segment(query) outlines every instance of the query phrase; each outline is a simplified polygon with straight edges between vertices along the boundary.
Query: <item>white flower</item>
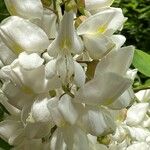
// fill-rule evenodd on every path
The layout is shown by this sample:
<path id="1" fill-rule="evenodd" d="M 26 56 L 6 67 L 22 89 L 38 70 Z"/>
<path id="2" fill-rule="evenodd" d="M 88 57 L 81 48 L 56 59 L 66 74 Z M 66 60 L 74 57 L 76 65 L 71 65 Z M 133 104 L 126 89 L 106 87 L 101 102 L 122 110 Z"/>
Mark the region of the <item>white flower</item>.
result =
<path id="1" fill-rule="evenodd" d="M 84 87 L 80 88 L 76 94 L 76 101 L 81 102 L 83 102 L 87 104 L 97 105 L 98 104 L 103 104 L 108 105 L 112 103 L 120 96 L 121 96 L 130 85 L 130 80 L 126 78 L 123 77 L 123 75 L 125 75 L 131 63 L 132 58 L 133 56 L 133 52 L 134 52 L 132 47 L 128 47 L 118 50 L 118 52 L 114 51 L 102 59 L 98 64 L 96 68 L 94 78 L 90 81 L 85 84 Z M 119 66 L 118 64 L 119 62 Z"/>
<path id="2" fill-rule="evenodd" d="M 24 1 L 20 0 L 19 1 L 17 0 L 5 0 L 5 3 L 8 10 L 10 14 L 15 16 L 19 16 L 26 19 L 30 19 L 41 18 L 43 14 L 43 7 L 41 1 L 42 0 L 22 0 Z"/>
<path id="3" fill-rule="evenodd" d="M 63 55 L 59 55 L 56 59 L 51 60 L 47 63 L 45 68 L 46 70 L 46 74 L 47 78 L 51 78 L 55 76 L 59 76 L 61 80 L 63 85 L 69 84 L 68 83 L 73 81 L 78 87 L 80 87 L 84 85 L 86 77 L 85 73 L 81 65 L 74 60 L 73 59 L 71 55 L 66 55 L 68 56 Z"/>
<path id="4" fill-rule="evenodd" d="M 0 137 L 7 141 L 9 144 L 14 145 L 16 146 L 16 150 L 18 148 L 23 148 L 23 149 L 27 147 L 31 144 L 31 145 L 37 146 L 38 144 L 41 145 L 39 149 L 40 150 L 46 145 L 42 144 L 41 138 L 43 138 L 47 136 L 47 135 L 50 136 L 50 131 L 53 126 L 53 122 L 49 112 L 47 109 L 47 105 L 46 101 L 48 101 L 48 97 L 47 97 L 43 95 L 38 97 L 37 98 L 31 109 L 31 104 L 29 105 L 24 106 L 24 108 L 20 111 L 16 112 L 16 114 L 13 113 L 14 109 L 18 109 L 5 102 L 5 98 L 2 103 L 5 107 L 11 114 L 11 116 L 7 117 L 5 120 L 0 123 Z M 39 106 L 39 102 L 41 104 L 42 101 L 42 105 Z M 42 118 L 43 116 L 48 118 Z M 34 145 L 34 144 L 37 140 L 37 143 Z M 13 111 L 11 110 L 13 107 Z"/>
<path id="5" fill-rule="evenodd" d="M 142 142 L 138 142 L 136 143 L 135 143 L 129 146 L 126 150 L 136 150 L 134 149 L 141 150 L 149 150 L 150 149 L 150 145 L 146 144 L 148 143 Z"/>
<path id="6" fill-rule="evenodd" d="M 142 90 L 136 93 L 136 97 L 141 101 L 139 102 L 149 102 L 150 100 L 150 90 L 149 89 L 147 90 Z"/>
<path id="7" fill-rule="evenodd" d="M 60 99 L 56 97 L 49 100 L 48 107 L 53 119 L 53 120 L 57 126 L 57 128 L 55 132 L 52 137 L 51 142 L 51 149 L 53 150 L 66 149 L 66 145 L 67 147 L 67 149 L 77 150 L 88 149 L 88 141 L 86 133 L 76 125 L 77 119 L 79 118 L 80 112 L 81 111 L 83 107 L 82 104 L 77 104 L 72 102 L 71 97 L 67 95 L 63 95 Z M 59 145 L 57 144 L 58 142 L 59 144 Z"/>
<path id="8" fill-rule="evenodd" d="M 105 145 L 101 144 L 98 143 L 97 139 L 98 138 L 91 135 L 88 135 L 89 142 L 90 146 L 90 150 L 108 150 L 108 149 Z"/>
<path id="9" fill-rule="evenodd" d="M 34 24 L 22 18 L 15 16 L 13 16 L 6 19 L 1 23 L 0 28 L 0 35 L 4 43 L 12 50 L 16 53 L 18 54 L 23 51 L 31 52 L 35 52 L 40 53 L 47 49 L 49 42 L 48 38 L 45 32 L 40 28 Z"/>
<path id="10" fill-rule="evenodd" d="M 122 13 L 121 9 L 113 8 L 108 8 L 110 9 L 106 9 L 92 16 L 91 16 L 81 23 L 77 30 L 79 35 L 82 35 L 85 47 L 89 53 L 90 57 L 94 59 L 99 59 L 103 56 L 105 55 L 112 50 L 115 46 L 115 42 L 116 40 L 113 41 L 111 36 L 122 26 L 125 20 L 125 19 Z M 124 41 L 124 39 L 121 39 L 123 38 L 119 36 L 117 39 L 117 42 L 119 39 L 122 41 Z"/>
<path id="11" fill-rule="evenodd" d="M 72 11 L 68 12 L 65 12 L 65 13 L 62 20 L 60 25 L 58 34 L 56 38 L 50 45 L 48 48 L 48 52 L 50 56 L 55 56 L 55 57 L 59 54 L 72 54 L 70 53 L 76 54 L 81 53 L 84 47 L 83 48 L 83 44 L 80 38 L 77 34 L 74 27 L 73 20 L 73 15 L 74 15 Z"/>
<path id="12" fill-rule="evenodd" d="M 14 60 L 15 58 L 16 60 L 16 55 L 1 41 L 1 38 L 0 41 L 0 59 L 4 65 L 8 65 L 12 63 Z"/>
<path id="13" fill-rule="evenodd" d="M 130 107 L 127 112 L 127 116 L 126 121 L 127 125 L 132 126 L 137 125 L 143 121 L 149 108 L 149 103 L 137 103 L 139 104 L 135 104 Z"/>
<path id="14" fill-rule="evenodd" d="M 3 67 L 1 71 L 1 72 L 6 79 L 10 80 L 15 84 L 21 88 L 23 88 L 23 90 L 27 92 L 40 93 L 47 92 L 51 89 L 55 89 L 55 88 L 59 87 L 60 84 L 58 83 L 60 82 L 58 78 L 47 79 L 45 73 L 45 67 L 43 64 L 44 60 L 37 54 L 36 53 L 28 54 L 25 52 L 24 52 L 19 55 L 19 56 L 11 65 Z"/>
<path id="15" fill-rule="evenodd" d="M 71 54 L 81 53 L 83 49 L 83 44 L 80 38 L 77 34 L 74 27 L 73 22 L 73 12 L 65 12 L 65 13 L 61 22 L 61 24 L 59 28 L 59 32 L 56 38 L 50 45 L 48 48 L 48 52 L 50 56 L 54 56 L 55 58 L 47 63 L 46 68 L 47 77 L 49 78 L 55 75 L 59 76 L 61 79 L 63 85 L 66 85 L 73 80 L 74 83 L 78 85 L 76 86 L 83 86 L 83 85 L 85 82 L 85 75 L 84 71 L 80 65 L 80 64 L 76 62 L 73 58 Z"/>

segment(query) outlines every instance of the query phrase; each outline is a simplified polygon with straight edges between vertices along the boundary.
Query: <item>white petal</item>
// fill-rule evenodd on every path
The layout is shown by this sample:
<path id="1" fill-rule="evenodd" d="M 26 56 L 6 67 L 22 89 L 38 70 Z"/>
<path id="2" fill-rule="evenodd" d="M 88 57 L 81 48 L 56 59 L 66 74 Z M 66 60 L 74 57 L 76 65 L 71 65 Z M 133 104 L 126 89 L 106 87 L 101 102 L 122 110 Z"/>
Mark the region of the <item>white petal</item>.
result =
<path id="1" fill-rule="evenodd" d="M 31 104 L 34 99 L 35 95 L 24 91 L 20 88 L 16 86 L 11 82 L 6 82 L 5 84 L 4 82 L 2 89 L 3 93 L 7 96 L 8 100 L 8 102 L 14 106 L 15 107 L 19 109 L 21 109 L 26 105 Z"/>
<path id="2" fill-rule="evenodd" d="M 2 104 L 5 108 L 11 115 L 18 116 L 20 115 L 20 110 L 15 107 L 8 102 L 8 99 L 0 89 L 0 104 Z"/>
<path id="3" fill-rule="evenodd" d="M 99 59 L 103 56 L 105 55 L 112 50 L 115 46 L 115 45 L 111 39 L 103 35 L 89 35 L 91 34 L 83 36 L 84 43 L 86 48 L 88 52 L 90 57 L 93 59 Z"/>
<path id="4" fill-rule="evenodd" d="M 17 58 L 19 58 L 19 62 L 20 64 L 23 68 L 29 70 L 27 69 L 31 70 L 29 69 L 34 69 L 39 67 L 43 64 L 44 60 L 45 59 L 43 59 L 36 53 L 28 54 L 25 52 L 21 53 L 20 53 L 19 57 Z"/>
<path id="5" fill-rule="evenodd" d="M 131 126 L 137 125 L 143 120 L 146 115 L 147 110 L 148 112 L 149 107 L 149 103 L 139 103 L 134 105 L 133 105 L 128 109 L 127 114 L 126 123 Z"/>
<path id="6" fill-rule="evenodd" d="M 0 59 L 3 63 L 4 65 L 8 65 L 12 63 L 14 60 L 15 58 L 16 60 L 16 55 L 2 42 L 0 42 Z"/>
<path id="7" fill-rule="evenodd" d="M 125 129 L 120 125 L 121 126 L 117 126 L 115 133 L 112 137 L 112 140 L 115 141 L 119 142 L 120 143 L 125 140 L 125 139 L 127 135 L 127 133 Z"/>
<path id="8" fill-rule="evenodd" d="M 130 86 L 131 82 L 126 78 L 124 78 L 113 73 L 104 73 L 104 74 L 99 76 L 98 78 L 94 78 L 94 79 L 86 83 L 85 86 L 79 89 L 75 96 L 75 101 L 82 103 L 83 102 L 87 104 L 98 105 L 105 104 L 103 105 L 108 105 L 112 103 L 117 98 Z"/>
<path id="9" fill-rule="evenodd" d="M 13 16 L 6 19 L 1 23 L 0 30 L 0 35 L 4 43 L 12 50 L 16 53 L 19 53 L 24 50 L 24 51 L 33 52 L 42 52 L 48 47 L 49 43 L 49 42 L 48 38 L 44 31 L 34 24 L 33 24 L 27 20 L 25 20 L 21 18 L 16 16 Z"/>
<path id="10" fill-rule="evenodd" d="M 77 104 L 73 104 L 71 101 L 71 97 L 67 95 L 64 95 L 64 97 L 63 95 L 58 103 L 58 108 L 64 119 L 69 123 L 73 125 L 73 123 L 74 125 L 77 119 L 79 114 L 78 115 L 78 111 L 76 107 L 77 107 Z"/>
<path id="11" fill-rule="evenodd" d="M 126 150 L 136 150 L 134 149 L 141 150 L 149 150 L 150 149 L 150 145 L 149 145 L 145 142 L 137 142 L 139 143 L 135 143 L 129 146 Z"/>
<path id="12" fill-rule="evenodd" d="M 0 123 L 0 137 L 6 141 L 8 142 L 10 137 L 16 134 L 17 134 L 17 130 L 20 128 L 21 130 L 22 126 L 21 123 L 16 121 L 10 120 L 6 120 L 1 122 Z"/>
<path id="13" fill-rule="evenodd" d="M 46 150 L 45 147 L 46 145 L 47 147 L 46 143 L 42 143 L 42 140 L 40 139 L 24 139 L 24 141 L 20 144 L 14 147 L 15 148 L 11 150 L 33 150 L 31 149 L 40 150 Z"/>
<path id="14" fill-rule="evenodd" d="M 50 45 L 48 48 L 48 52 L 50 56 L 53 55 L 51 56 L 55 56 L 59 53 L 63 53 L 65 54 L 72 53 L 76 53 L 74 54 L 82 52 L 83 48 L 83 44 L 80 38 L 77 34 L 74 27 L 73 22 L 73 12 L 71 11 L 69 12 L 65 12 L 65 13 L 61 22 L 61 23 L 60 27 L 59 32 L 56 38 Z"/>
<path id="15" fill-rule="evenodd" d="M 64 141 L 63 134 L 59 129 L 60 128 L 56 129 L 57 130 L 53 133 L 50 143 L 50 149 L 53 150 L 67 150 L 67 147 Z"/>
<path id="16" fill-rule="evenodd" d="M 122 13 L 121 9 L 117 8 L 107 8 L 109 9 L 105 9 L 96 14 L 91 16 L 87 19 L 78 27 L 77 31 L 79 35 L 88 34 L 98 34 L 111 35 L 117 30 L 121 27 L 124 21 L 124 17 Z"/>
<path id="17" fill-rule="evenodd" d="M 149 128 L 150 124 L 150 118 L 147 116 L 146 115 L 144 119 L 142 123 L 141 121 L 141 125 L 145 128 Z"/>
<path id="18" fill-rule="evenodd" d="M 137 74 L 138 70 L 139 69 L 129 69 L 127 72 L 127 76 L 134 81 L 135 78 Z"/>
<path id="19" fill-rule="evenodd" d="M 124 47 L 117 51 L 113 51 L 109 53 L 106 57 L 102 58 L 100 62 L 98 64 L 95 71 L 95 77 L 97 77 L 104 72 L 113 72 L 121 75 L 125 75 L 125 74 L 129 68 L 130 64 L 131 65 L 134 53 L 134 48 L 131 46 L 127 46 L 129 47 Z"/>
<path id="20" fill-rule="evenodd" d="M 45 69 L 46 76 L 47 78 L 51 78 L 55 76 L 57 72 L 56 71 L 56 59 L 52 59 L 54 60 L 51 60 L 46 64 Z"/>
<path id="21" fill-rule="evenodd" d="M 87 132 L 95 136 L 98 136 L 110 133 L 115 130 L 115 126 L 116 127 L 112 117 L 110 113 L 104 109 L 91 108 L 87 108 L 87 109 L 83 115 L 81 119 L 83 128 L 85 128 Z"/>
<path id="22" fill-rule="evenodd" d="M 130 88 L 128 89 L 118 98 L 110 105 L 108 107 L 112 109 L 120 109 L 118 110 L 125 108 L 130 105 L 133 100 L 135 97 L 134 93 L 132 89 L 133 88 Z"/>
<path id="23" fill-rule="evenodd" d="M 149 102 L 150 98 L 150 89 L 146 90 L 142 90 L 136 93 L 136 97 L 142 102 Z"/>
<path id="24" fill-rule="evenodd" d="M 95 136 L 93 136 L 89 134 L 88 137 L 90 144 L 90 150 L 108 150 L 108 149 L 105 145 L 101 144 L 97 141 L 97 137 Z"/>
<path id="25" fill-rule="evenodd" d="M 50 79 L 47 79 L 45 73 L 45 67 L 44 65 L 38 66 L 36 68 L 29 70 L 22 68 L 19 63 L 17 59 L 15 62 L 6 68 L 7 67 L 3 67 L 2 71 L 4 72 L 3 74 L 15 84 L 20 87 L 21 87 L 24 92 L 32 94 L 37 93 L 45 93 L 56 88 L 60 87 L 60 79 L 57 78 L 59 77 L 54 77 Z M 36 66 L 35 64 L 34 68 Z"/>
<path id="26" fill-rule="evenodd" d="M 74 61 L 72 57 L 73 56 L 68 55 L 70 56 L 66 55 L 68 56 L 60 56 L 60 57 L 58 56 L 56 64 L 57 70 L 58 74 L 62 81 L 62 83 L 66 85 L 69 81 L 70 82 L 71 77 L 73 76 L 74 70 Z"/>
<path id="27" fill-rule="evenodd" d="M 96 0 L 92 1 L 90 0 L 85 0 L 85 5 L 87 10 L 91 10 L 98 9 L 110 6 L 113 2 L 113 0 Z"/>
<path id="28" fill-rule="evenodd" d="M 47 106 L 52 116 L 53 120 L 58 127 L 64 126 L 65 122 L 66 123 L 63 117 L 58 108 L 58 102 L 59 98 L 57 97 L 53 97 L 55 98 L 50 99 Z"/>
<path id="29" fill-rule="evenodd" d="M 16 0 L 4 0 L 7 8 L 10 14 L 13 15 L 22 17 L 28 19 L 41 18 L 41 17 L 43 13 L 43 7 L 41 1 L 42 0 L 18 0 L 20 1 Z"/>
<path id="30" fill-rule="evenodd" d="M 30 70 L 25 70 L 27 69 L 20 68 L 20 66 L 16 66 L 13 70 L 14 74 L 18 76 L 22 83 L 22 85 L 24 90 L 29 92 L 30 93 L 40 93 L 48 91 L 48 88 L 45 77 L 45 71 L 44 66 L 40 66 L 40 67 Z"/>
<path id="31" fill-rule="evenodd" d="M 126 39 L 125 36 L 121 35 L 113 35 L 112 34 L 111 39 L 115 44 L 115 48 L 117 51 L 120 47 L 121 49 L 121 46 L 125 43 Z"/>
<path id="32" fill-rule="evenodd" d="M 18 145 L 23 142 L 24 138 L 24 129 L 22 126 L 22 128 L 17 130 L 15 134 L 12 135 L 9 139 L 8 143 L 11 145 Z"/>
<path id="33" fill-rule="evenodd" d="M 49 10 L 47 8 L 45 11 L 44 9 L 44 13 L 41 21 L 41 27 L 45 32 L 46 34 L 47 32 L 48 37 L 51 38 L 55 38 L 56 37 L 57 29 L 57 23 L 56 25 L 57 18 L 56 14 L 55 14 Z"/>
<path id="34" fill-rule="evenodd" d="M 126 129 L 132 140 L 141 141 L 139 142 L 144 141 L 145 141 L 148 136 L 149 138 L 150 134 L 150 133 L 148 129 L 139 127 L 133 127 L 125 126 L 124 128 Z"/>
<path id="35" fill-rule="evenodd" d="M 48 95 L 42 95 L 37 97 L 35 102 L 33 104 L 31 110 L 31 114 L 34 120 L 38 122 L 42 122 L 49 123 L 49 125 L 52 124 L 52 118 L 50 113 L 47 107 L 48 102 L 49 98 L 49 97 L 46 96 Z"/>
<path id="36" fill-rule="evenodd" d="M 85 83 L 86 77 L 85 72 L 80 64 L 75 61 L 74 62 L 74 80 L 75 84 L 79 87 L 82 87 Z"/>
<path id="37" fill-rule="evenodd" d="M 89 150 L 89 144 L 88 139 L 86 133 L 81 130 L 82 129 L 75 127 L 77 126 L 65 126 L 65 127 L 61 129 L 63 133 L 64 140 L 67 146 L 67 149 L 72 150 Z"/>
<path id="38" fill-rule="evenodd" d="M 51 127 L 52 126 L 44 123 L 38 122 L 34 122 L 36 123 L 27 123 L 25 127 L 25 136 L 28 138 L 36 138 L 37 139 L 42 138 L 46 136 L 50 133 Z"/>

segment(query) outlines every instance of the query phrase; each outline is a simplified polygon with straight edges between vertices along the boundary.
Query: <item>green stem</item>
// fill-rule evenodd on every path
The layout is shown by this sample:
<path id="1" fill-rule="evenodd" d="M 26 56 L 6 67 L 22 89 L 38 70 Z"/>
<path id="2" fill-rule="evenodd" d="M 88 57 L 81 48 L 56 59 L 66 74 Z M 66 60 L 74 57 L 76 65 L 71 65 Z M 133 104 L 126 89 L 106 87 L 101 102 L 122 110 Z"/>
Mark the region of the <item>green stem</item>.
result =
<path id="1" fill-rule="evenodd" d="M 150 89 L 150 87 L 136 87 L 138 88 L 133 88 L 134 92 L 139 92 L 141 90 L 146 90 Z"/>

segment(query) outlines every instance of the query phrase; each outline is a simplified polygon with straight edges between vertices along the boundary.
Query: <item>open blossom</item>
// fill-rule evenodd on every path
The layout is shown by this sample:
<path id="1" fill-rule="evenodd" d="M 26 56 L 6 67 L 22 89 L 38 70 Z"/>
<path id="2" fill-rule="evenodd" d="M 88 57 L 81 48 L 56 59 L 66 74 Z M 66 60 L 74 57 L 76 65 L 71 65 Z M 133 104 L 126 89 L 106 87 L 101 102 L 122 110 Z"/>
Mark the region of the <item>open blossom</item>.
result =
<path id="1" fill-rule="evenodd" d="M 88 11 L 91 16 L 86 16 L 84 20 L 76 28 L 76 22 L 79 16 L 74 9 L 71 10 L 66 7 L 63 11 L 62 5 L 53 1 L 51 6 L 45 7 L 40 0 L 11 1 L 5 0 L 6 6 L 12 16 L 5 19 L 0 25 L 0 59 L 2 63 L 2 67 L 0 71 L 0 77 L 2 84 L 0 94 L 0 103 L 6 108 L 9 113 L 0 124 L 0 137 L 13 146 L 15 150 L 32 150 L 34 149 L 41 150 L 106 150 L 117 149 L 122 147 L 131 150 L 139 146 L 149 148 L 149 118 L 147 114 L 149 110 L 148 97 L 142 93 L 139 94 L 141 103 L 134 103 L 135 96 L 132 88 L 132 84 L 138 70 L 129 70 L 133 57 L 135 47 L 131 46 L 122 47 L 125 41 L 125 37 L 114 33 L 122 28 L 123 24 L 126 19 L 123 14 L 121 9 L 110 7 L 112 0 L 99 0 L 93 1 L 85 0 L 85 11 Z M 106 145 L 97 142 L 97 137 L 109 137 L 110 141 Z M 120 120 L 117 117 L 122 110 L 127 110 L 126 117 Z M 90 64 L 94 67 L 90 70 Z M 126 138 L 127 134 L 131 141 Z M 139 113 L 136 107 L 141 110 Z"/>

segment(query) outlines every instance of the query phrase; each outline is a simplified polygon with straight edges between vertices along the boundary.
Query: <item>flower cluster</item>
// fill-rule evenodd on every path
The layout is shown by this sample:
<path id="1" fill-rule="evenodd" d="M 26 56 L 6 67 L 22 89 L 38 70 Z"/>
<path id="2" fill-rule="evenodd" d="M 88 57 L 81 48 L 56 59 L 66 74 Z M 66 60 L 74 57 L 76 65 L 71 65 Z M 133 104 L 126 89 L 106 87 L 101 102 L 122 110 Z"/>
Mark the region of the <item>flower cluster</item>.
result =
<path id="1" fill-rule="evenodd" d="M 134 52 L 134 46 L 122 47 L 125 41 L 125 37 L 116 33 L 121 30 L 123 25 L 126 20 L 120 8 L 116 8 L 110 7 L 113 1 L 111 0 L 94 0 L 76 1 L 72 0 L 64 1 L 57 0 L 52 2 L 48 7 L 39 0 L 5 0 L 6 6 L 11 16 L 2 21 L 0 25 L 0 57 L 1 63 L 0 77 L 1 81 L 0 102 L 8 112 L 5 116 L 5 120 L 0 123 L 0 137 L 12 145 L 14 150 L 106 150 L 130 150 L 141 147 L 145 150 L 150 149 L 150 135 L 149 128 L 150 124 L 149 111 L 149 105 L 148 101 L 150 96 L 145 95 L 141 100 L 135 103 L 135 96 L 132 88 L 132 84 L 138 70 L 129 70 L 132 60 Z M 78 7 L 81 2 L 83 4 L 83 8 Z M 140 92 L 139 95 L 143 95 L 143 91 Z"/>

